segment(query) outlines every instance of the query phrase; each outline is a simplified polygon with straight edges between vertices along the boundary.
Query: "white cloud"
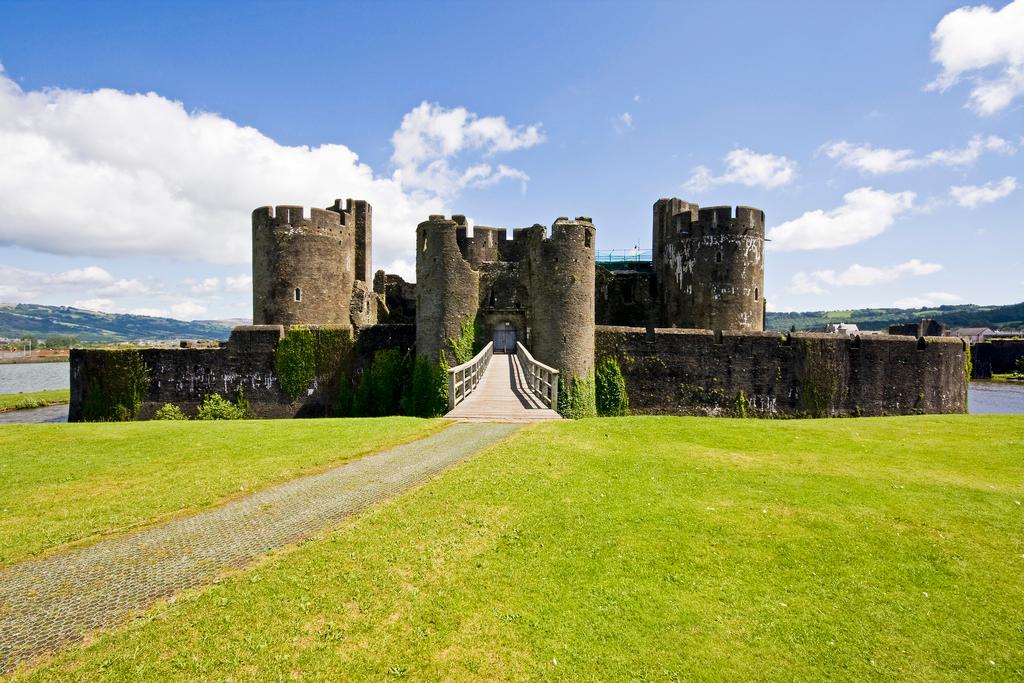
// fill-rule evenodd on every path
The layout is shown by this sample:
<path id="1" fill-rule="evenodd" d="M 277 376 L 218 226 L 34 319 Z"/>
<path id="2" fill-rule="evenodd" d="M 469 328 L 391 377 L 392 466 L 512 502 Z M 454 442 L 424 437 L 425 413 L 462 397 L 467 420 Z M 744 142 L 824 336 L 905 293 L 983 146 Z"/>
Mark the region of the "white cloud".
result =
<path id="1" fill-rule="evenodd" d="M 526 182 L 526 173 L 506 166 L 485 164 L 469 172 L 449 167 L 451 156 L 469 151 L 485 157 L 538 144 L 544 139 L 539 125 L 512 128 L 502 117 L 479 117 L 461 108 L 447 109 L 425 103 L 407 114 L 394 138 L 396 170 L 393 177 L 379 177 L 345 145 L 326 144 L 315 147 L 282 145 L 251 127 L 245 127 L 214 113 L 187 111 L 183 105 L 154 93 L 130 94 L 108 88 L 89 92 L 61 89 L 24 91 L 0 69 L 0 243 L 49 253 L 104 256 L 145 254 L 216 263 L 247 263 L 251 257 L 250 211 L 267 203 L 325 207 L 336 197 L 363 198 L 374 206 L 374 260 L 383 263 L 412 256 L 416 224 L 430 214 L 450 212 L 446 204 L 464 187 L 482 187 L 506 178 Z M 430 183 L 433 174 L 446 182 Z"/>
<path id="2" fill-rule="evenodd" d="M 189 300 L 174 304 L 170 307 L 171 317 L 183 320 L 193 320 L 207 311 L 206 307 Z"/>
<path id="3" fill-rule="evenodd" d="M 137 279 L 124 279 L 122 278 L 95 290 L 99 294 L 117 297 L 148 294 L 151 290 L 150 286 Z"/>
<path id="4" fill-rule="evenodd" d="M 98 287 L 114 292 L 119 286 L 114 277 L 107 271 L 97 266 L 91 266 L 54 273 L 41 272 L 6 266 L 0 266 L 0 301 L 19 303 L 34 299 L 45 293 L 58 292 L 79 293 L 83 290 Z"/>
<path id="5" fill-rule="evenodd" d="M 943 92 L 959 83 L 966 75 L 972 84 L 967 106 L 979 115 L 988 116 L 1006 108 L 1024 92 L 1024 0 L 1014 0 L 997 11 L 986 5 L 961 7 L 947 14 L 940 20 L 931 36 L 933 45 L 932 61 L 941 66 L 942 72 L 925 89 Z"/>
<path id="6" fill-rule="evenodd" d="M 900 299 L 894 302 L 893 306 L 899 308 L 917 308 L 932 307 L 947 304 L 954 304 L 962 301 L 962 297 L 957 295 L 945 292 L 931 292 L 916 296 L 908 297 Z"/>
<path id="7" fill-rule="evenodd" d="M 906 276 L 918 276 L 931 274 L 942 270 L 942 264 L 926 263 L 918 259 L 912 259 L 903 263 L 891 266 L 878 267 L 853 264 L 843 271 L 825 270 L 814 271 L 810 273 L 802 272 L 795 273 L 791 281 L 789 292 L 807 294 L 822 294 L 827 292 L 829 287 L 860 286 L 871 286 L 891 282 Z"/>
<path id="8" fill-rule="evenodd" d="M 620 130 L 630 130 L 634 128 L 634 120 L 632 114 L 629 112 L 624 112 L 617 117 L 617 128 Z"/>
<path id="9" fill-rule="evenodd" d="M 731 183 L 741 184 L 750 187 L 759 187 L 770 189 L 788 184 L 796 177 L 797 163 L 783 156 L 768 154 L 760 154 L 749 149 L 743 148 L 731 150 L 725 157 L 726 169 L 722 175 L 715 176 L 707 166 L 699 166 L 694 168 L 692 177 L 684 184 L 684 188 L 691 191 L 702 192 L 714 186 Z"/>
<path id="10" fill-rule="evenodd" d="M 219 278 L 213 277 L 209 277 L 197 282 L 190 280 L 185 282 L 189 285 L 189 291 L 193 294 L 200 295 L 211 294 L 220 290 L 221 286 Z"/>
<path id="11" fill-rule="evenodd" d="M 1017 182 L 1014 177 L 1008 176 L 997 182 L 990 181 L 980 186 L 954 186 L 950 188 L 950 195 L 961 207 L 973 208 L 979 205 L 994 202 L 1007 196 L 1016 190 Z"/>
<path id="12" fill-rule="evenodd" d="M 768 234 L 770 248 L 777 250 L 805 250 L 841 247 L 854 244 L 878 235 L 891 226 L 898 216 L 911 208 L 916 197 L 913 192 L 890 193 L 864 186 L 845 194 L 843 205 L 830 211 L 818 210 L 806 212 L 798 218 L 783 223 L 771 229 Z"/>
<path id="13" fill-rule="evenodd" d="M 943 166 L 958 167 L 968 166 L 974 163 L 986 152 L 992 152 L 1008 155 L 1016 154 L 1017 146 L 1010 141 L 995 135 L 984 136 L 975 134 L 963 148 L 938 149 L 922 157 L 915 157 L 911 149 L 895 149 L 875 147 L 869 144 L 856 144 L 843 140 L 824 144 L 819 150 L 831 159 L 837 159 L 840 166 L 855 169 L 868 174 L 876 175 L 899 172 L 939 165 Z"/>
<path id="14" fill-rule="evenodd" d="M 79 300 L 72 302 L 71 307 L 100 312 L 113 312 L 114 302 L 110 299 L 94 298 L 92 299 Z"/>
<path id="15" fill-rule="evenodd" d="M 415 281 L 415 263 L 401 259 L 390 262 L 386 268 L 386 272 L 399 275 L 407 282 Z"/>
<path id="16" fill-rule="evenodd" d="M 225 290 L 233 292 L 247 292 L 251 290 L 252 280 L 251 275 L 245 274 L 240 274 L 236 276 L 229 276 L 225 278 Z"/>
<path id="17" fill-rule="evenodd" d="M 499 153 L 529 148 L 542 143 L 545 139 L 540 124 L 525 126 L 510 126 L 504 117 L 481 117 L 461 107 L 448 109 L 437 104 L 424 101 L 403 117 L 400 127 L 392 136 L 393 153 L 391 160 L 395 167 L 393 180 L 404 188 L 414 191 L 425 192 L 444 198 L 450 198 L 466 187 L 491 185 L 504 178 L 529 179 L 520 171 L 502 166 L 495 170 L 488 164 L 477 164 L 464 171 L 453 168 L 449 161 L 467 152 L 479 152 L 489 157 Z"/>
<path id="18" fill-rule="evenodd" d="M 639 94 L 633 96 L 633 101 L 636 102 L 640 102 L 642 98 L 641 97 Z"/>

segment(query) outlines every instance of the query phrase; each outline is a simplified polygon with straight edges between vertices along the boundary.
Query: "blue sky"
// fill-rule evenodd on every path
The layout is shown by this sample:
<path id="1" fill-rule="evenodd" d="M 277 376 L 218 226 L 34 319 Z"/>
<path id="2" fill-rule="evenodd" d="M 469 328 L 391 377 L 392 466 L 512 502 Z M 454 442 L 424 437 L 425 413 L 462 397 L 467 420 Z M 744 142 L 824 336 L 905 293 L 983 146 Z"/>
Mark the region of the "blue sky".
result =
<path id="1" fill-rule="evenodd" d="M 432 212 L 464 213 L 480 224 L 516 227 L 576 214 L 595 218 L 599 249 L 649 246 L 652 203 L 674 195 L 703 205 L 742 204 L 764 208 L 772 240 L 766 266 L 766 297 L 775 311 L 947 303 L 1009 303 L 1024 300 L 1024 0 L 985 7 L 956 2 L 768 3 L 193 3 L 3 3 L 0 14 L 0 301 L 50 303 L 198 318 L 250 316 L 249 211 L 262 204 L 328 205 L 335 197 L 362 196 L 375 204 L 375 267 L 410 272 L 415 224 Z"/>

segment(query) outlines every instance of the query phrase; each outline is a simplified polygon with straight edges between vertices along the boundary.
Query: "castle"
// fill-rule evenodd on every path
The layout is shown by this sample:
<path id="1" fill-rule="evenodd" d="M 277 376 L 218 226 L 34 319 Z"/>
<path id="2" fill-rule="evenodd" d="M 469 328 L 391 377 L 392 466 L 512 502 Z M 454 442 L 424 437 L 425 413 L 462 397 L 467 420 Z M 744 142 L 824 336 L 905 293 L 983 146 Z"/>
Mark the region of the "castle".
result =
<path id="1" fill-rule="evenodd" d="M 167 401 L 192 412 L 206 393 L 243 390 L 257 414 L 265 416 L 327 415 L 339 386 L 357 382 L 377 353 L 392 348 L 405 357 L 455 364 L 453 341 L 472 332 L 478 344 L 493 340 L 496 352 L 510 352 L 521 341 L 538 360 L 559 370 L 564 382 L 592 377 L 598 358 L 614 357 L 622 368 L 634 413 L 781 416 L 874 415 L 964 411 L 966 407 L 966 347 L 957 339 L 905 336 L 850 338 L 808 333 L 765 333 L 764 261 L 765 214 L 754 207 L 705 207 L 675 198 L 657 200 L 653 208 L 651 259 L 619 264 L 598 260 L 596 228 L 590 217 L 557 218 L 549 229 L 539 224 L 514 230 L 469 224 L 463 215 L 433 215 L 416 227 L 416 283 L 379 271 L 372 275 L 372 207 L 365 201 L 349 199 L 323 209 L 292 206 L 262 207 L 253 211 L 253 326 L 237 328 L 221 349 L 148 349 L 140 352 L 150 378 L 139 415 L 145 417 Z M 287 395 L 274 359 L 289 327 L 311 327 L 319 336 L 338 329 L 354 336 L 353 352 L 344 364 L 318 362 L 305 393 Z M 102 350 L 73 352 L 71 419 L 80 419 L 87 386 L 103 377 L 105 364 Z"/>

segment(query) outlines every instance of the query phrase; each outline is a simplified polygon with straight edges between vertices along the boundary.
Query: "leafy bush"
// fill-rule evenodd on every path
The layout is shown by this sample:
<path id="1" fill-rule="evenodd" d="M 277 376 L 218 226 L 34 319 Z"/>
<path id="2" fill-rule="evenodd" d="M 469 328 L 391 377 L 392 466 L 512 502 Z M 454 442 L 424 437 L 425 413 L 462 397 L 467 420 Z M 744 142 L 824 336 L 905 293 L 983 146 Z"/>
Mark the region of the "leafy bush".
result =
<path id="1" fill-rule="evenodd" d="M 251 415 L 248 403 L 240 393 L 238 404 L 232 402 L 217 393 L 213 393 L 206 396 L 197 412 L 197 420 L 234 420 L 249 419 Z"/>
<path id="2" fill-rule="evenodd" d="M 376 351 L 371 367 L 364 372 L 353 399 L 353 412 L 359 416 L 374 417 L 402 414 L 402 393 L 409 383 L 410 370 L 409 364 L 397 348 Z"/>
<path id="3" fill-rule="evenodd" d="M 153 418 L 155 420 L 187 420 L 188 418 L 178 406 L 170 403 L 166 403 L 154 413 Z"/>
<path id="4" fill-rule="evenodd" d="M 1015 374 L 1019 376 L 1024 374 L 1024 357 L 1016 359 L 1015 367 L 1016 369 Z"/>
<path id="5" fill-rule="evenodd" d="M 426 356 L 418 356 L 414 362 L 410 394 L 407 398 L 405 408 L 407 414 L 419 417 L 433 417 L 441 415 L 447 412 L 448 402 L 448 366 L 442 353 L 438 364 L 431 363 Z"/>
<path id="6" fill-rule="evenodd" d="M 593 375 L 585 377 L 576 377 L 572 379 L 571 388 L 559 376 L 558 412 L 567 419 L 579 419 L 597 416 L 595 384 Z"/>
<path id="7" fill-rule="evenodd" d="M 625 382 L 621 369 L 617 361 L 611 357 L 604 357 L 598 365 L 595 373 L 597 414 L 601 416 L 624 416 L 628 414 L 629 405 Z"/>

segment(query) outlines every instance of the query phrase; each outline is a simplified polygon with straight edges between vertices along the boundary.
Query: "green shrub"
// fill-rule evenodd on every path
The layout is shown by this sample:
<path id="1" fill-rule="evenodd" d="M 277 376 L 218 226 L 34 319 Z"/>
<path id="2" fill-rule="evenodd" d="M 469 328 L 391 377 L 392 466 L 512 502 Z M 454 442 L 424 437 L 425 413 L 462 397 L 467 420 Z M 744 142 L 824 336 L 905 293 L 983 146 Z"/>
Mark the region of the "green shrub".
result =
<path id="1" fill-rule="evenodd" d="M 166 403 L 154 413 L 153 418 L 155 420 L 186 420 L 188 419 L 184 412 L 176 404 Z"/>
<path id="2" fill-rule="evenodd" d="M 129 421 L 135 419 L 150 383 L 148 368 L 137 350 L 104 350 L 91 353 L 87 361 L 89 365 L 88 380 L 83 392 L 82 417 L 83 421 Z"/>
<path id="3" fill-rule="evenodd" d="M 744 391 L 740 390 L 735 401 L 735 413 L 736 417 L 745 418 L 748 416 L 748 401 Z"/>
<path id="4" fill-rule="evenodd" d="M 596 404 L 597 414 L 601 416 L 627 416 L 629 406 L 624 377 L 617 361 L 611 357 L 604 357 L 598 365 L 595 374 L 595 382 Z"/>
<path id="5" fill-rule="evenodd" d="M 431 363 L 426 356 L 418 356 L 414 362 L 410 393 L 406 398 L 405 410 L 406 414 L 419 417 L 434 417 L 447 413 L 448 401 L 448 367 L 442 352 L 439 364 Z"/>
<path id="6" fill-rule="evenodd" d="M 358 416 L 371 417 L 403 414 L 403 392 L 410 379 L 410 369 L 409 364 L 398 349 L 391 348 L 376 352 L 371 367 L 364 371 L 353 400 L 353 413 Z"/>
<path id="7" fill-rule="evenodd" d="M 1016 359 L 1015 366 L 1016 369 L 1015 374 L 1018 375 L 1024 375 L 1024 357 Z"/>
<path id="8" fill-rule="evenodd" d="M 586 377 L 576 377 L 572 379 L 571 388 L 568 389 L 560 374 L 559 381 L 558 412 L 567 419 L 580 419 L 590 417 L 595 417 L 597 413 L 595 385 L 593 374 Z"/>
<path id="9" fill-rule="evenodd" d="M 216 392 L 206 396 L 197 412 L 197 420 L 234 420 L 249 419 L 251 415 L 248 409 L 248 403 L 240 393 L 239 404 L 233 403 Z"/>

